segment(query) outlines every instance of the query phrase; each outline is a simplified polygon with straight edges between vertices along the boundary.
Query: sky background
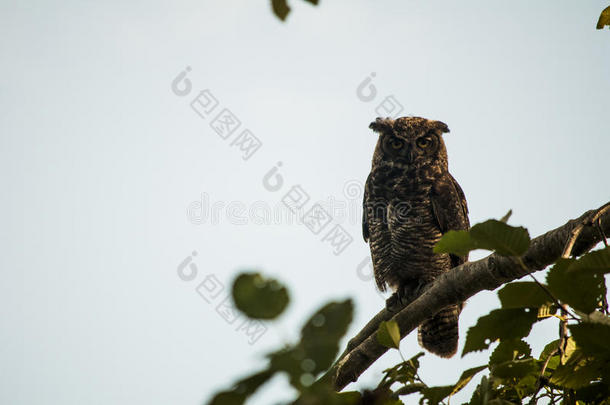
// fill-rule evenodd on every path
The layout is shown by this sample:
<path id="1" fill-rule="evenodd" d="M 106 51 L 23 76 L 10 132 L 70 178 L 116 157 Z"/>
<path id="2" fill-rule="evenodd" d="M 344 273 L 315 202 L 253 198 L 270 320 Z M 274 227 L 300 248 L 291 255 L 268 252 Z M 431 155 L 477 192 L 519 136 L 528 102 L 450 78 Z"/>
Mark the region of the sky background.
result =
<path id="1" fill-rule="evenodd" d="M 527 226 L 534 237 L 610 200 L 607 169 L 610 74 L 610 32 L 595 30 L 595 22 L 608 1 L 475 1 L 449 2 L 348 0 L 322 1 L 318 7 L 296 0 L 286 24 L 273 17 L 268 0 L 214 1 L 0 1 L 0 166 L 1 192 L 0 263 L 0 402 L 14 404 L 199 404 L 240 376 L 264 366 L 264 354 L 298 338 L 298 328 L 322 303 L 353 296 L 357 311 L 348 335 L 354 335 L 384 304 L 365 274 L 368 247 L 361 238 L 360 211 L 361 187 L 369 171 L 376 136 L 368 128 L 378 105 L 390 95 L 404 107 L 403 114 L 442 120 L 452 129 L 446 136 L 450 168 L 467 195 L 472 223 L 514 212 L 511 223 Z M 254 344 L 216 311 L 238 270 L 258 269 L 287 283 L 292 296 L 290 307 Z M 280 200 L 296 184 L 315 201 L 344 206 L 332 216 L 354 239 L 340 255 L 334 255 L 331 246 L 288 215 Z M 263 144 L 248 160 L 209 126 L 219 109 L 228 108 Z M 451 385 L 463 369 L 485 363 L 486 352 L 442 360 L 427 354 L 422 361 L 422 378 L 430 384 Z M 483 292 L 469 300 L 460 319 L 460 351 L 466 331 L 480 315 L 499 305 L 494 292 Z M 274 404 L 293 395 L 284 377 L 276 377 L 251 404 Z M 396 351 L 386 354 L 350 388 L 376 385 L 384 368 L 399 361 Z M 216 111 L 203 118 L 189 106 L 204 88 L 220 102 Z M 558 331 L 551 320 L 536 325 L 531 343 L 536 355 Z M 195 290 L 205 280 L 219 280 L 226 288 L 209 304 Z M 262 177 L 279 162 L 284 184 L 278 192 L 265 189 Z M 192 91 L 183 97 L 173 93 L 171 83 L 188 66 Z M 357 96 L 357 87 L 372 73 L 377 96 L 367 103 Z M 185 282 L 177 276 L 178 265 L 190 256 L 198 271 L 195 280 Z M 414 333 L 402 341 L 401 352 L 410 357 L 419 351 Z M 278 213 L 279 221 L 261 220 L 261 213 Z M 469 398 L 474 383 L 454 402 Z"/>

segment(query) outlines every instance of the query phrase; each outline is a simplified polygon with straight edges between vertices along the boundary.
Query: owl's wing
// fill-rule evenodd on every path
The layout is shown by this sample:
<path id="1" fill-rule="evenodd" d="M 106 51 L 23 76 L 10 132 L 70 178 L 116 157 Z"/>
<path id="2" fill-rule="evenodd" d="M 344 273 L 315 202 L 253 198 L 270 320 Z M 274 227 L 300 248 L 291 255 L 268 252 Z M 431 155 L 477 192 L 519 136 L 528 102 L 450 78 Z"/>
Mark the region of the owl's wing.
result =
<path id="1" fill-rule="evenodd" d="M 375 200 L 375 196 L 372 186 L 372 171 L 365 185 L 363 205 L 363 214 L 362 227 L 364 240 L 369 243 L 374 268 L 375 282 L 380 291 L 386 291 L 386 282 L 388 277 L 391 273 L 392 264 L 391 245 L 391 233 L 388 228 L 387 224 L 385 204 Z"/>
<path id="2" fill-rule="evenodd" d="M 369 226 L 367 212 L 367 207 L 369 196 L 369 186 L 371 175 L 370 173 L 366 181 L 364 189 L 363 208 L 362 224 L 362 228 L 363 238 L 365 242 L 368 242 L 370 234 L 369 231 Z"/>
<path id="3" fill-rule="evenodd" d="M 468 216 L 468 211 L 466 199 L 463 191 L 455 179 L 448 173 L 437 181 L 433 186 L 431 190 L 431 204 L 435 220 L 440 230 L 443 234 L 450 230 L 467 230 L 470 226 Z M 452 262 L 454 266 L 464 263 L 467 259 L 467 256 L 460 257 L 451 255 Z"/>

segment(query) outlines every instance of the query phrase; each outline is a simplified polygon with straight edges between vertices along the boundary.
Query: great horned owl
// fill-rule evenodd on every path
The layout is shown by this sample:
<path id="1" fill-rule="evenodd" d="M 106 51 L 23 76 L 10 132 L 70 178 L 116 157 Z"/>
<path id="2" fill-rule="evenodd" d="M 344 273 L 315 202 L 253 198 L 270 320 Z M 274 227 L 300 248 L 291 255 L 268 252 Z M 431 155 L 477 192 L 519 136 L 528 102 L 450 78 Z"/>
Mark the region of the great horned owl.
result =
<path id="1" fill-rule="evenodd" d="M 378 118 L 369 127 L 379 135 L 372 162 L 372 169 L 366 181 L 364 196 L 363 237 L 369 243 L 373 261 L 376 284 L 381 291 L 385 291 L 387 286 L 394 290 L 399 298 L 413 298 L 422 287 L 453 267 L 466 261 L 467 257 L 433 253 L 433 247 L 443 234 L 450 230 L 469 229 L 467 203 L 462 189 L 449 172 L 446 148 L 441 135 L 450 131 L 443 122 L 416 117 L 403 117 L 395 120 Z M 458 318 L 462 305 L 453 305 L 433 314 L 418 328 L 418 341 L 425 349 L 442 357 L 452 357 L 457 350 L 458 334 Z"/>

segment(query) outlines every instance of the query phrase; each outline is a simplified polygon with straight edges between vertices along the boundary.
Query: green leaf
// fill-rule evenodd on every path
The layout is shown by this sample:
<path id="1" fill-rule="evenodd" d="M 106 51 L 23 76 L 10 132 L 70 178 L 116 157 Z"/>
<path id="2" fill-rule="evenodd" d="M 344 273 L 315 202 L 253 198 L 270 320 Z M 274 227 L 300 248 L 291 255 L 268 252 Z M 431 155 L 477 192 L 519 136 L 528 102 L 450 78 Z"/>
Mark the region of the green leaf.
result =
<path id="1" fill-rule="evenodd" d="M 453 384 L 448 386 L 427 387 L 421 390 L 422 396 L 422 400 L 421 398 L 420 404 L 426 401 L 427 404 L 434 405 L 438 404 L 445 398 L 451 395 L 453 388 Z"/>
<path id="2" fill-rule="evenodd" d="M 527 250 L 530 243 L 530 239 L 528 231 L 522 227 L 516 227 L 510 226 L 501 221 L 491 219 L 475 225 L 468 231 L 463 230 L 446 232 L 437 243 L 434 248 L 434 253 L 449 253 L 461 256 L 466 255 L 470 250 L 481 249 L 492 250 L 503 256 L 522 256 Z"/>
<path id="3" fill-rule="evenodd" d="M 280 20 L 285 21 L 286 18 L 290 11 L 290 8 L 287 3 L 287 0 L 273 0 L 271 1 L 272 5 L 272 9 L 274 13 Z"/>
<path id="4" fill-rule="evenodd" d="M 591 313 L 598 307 L 600 302 L 606 293 L 605 282 L 603 275 L 584 271 L 576 272 L 568 271 L 575 261 L 574 259 L 559 259 L 547 274 L 547 284 L 550 291 L 555 297 L 574 308 L 587 314 Z"/>
<path id="5" fill-rule="evenodd" d="M 610 388 L 608 385 L 601 383 L 593 383 L 575 391 L 575 399 L 586 403 L 593 404 L 601 404 L 605 400 L 610 399 Z"/>
<path id="6" fill-rule="evenodd" d="M 362 404 L 364 398 L 358 391 L 352 391 L 337 393 L 330 384 L 317 382 L 303 390 L 299 399 L 291 404 L 296 405 L 320 405 L 324 404 L 333 405 L 355 405 Z"/>
<path id="7" fill-rule="evenodd" d="M 529 249 L 530 239 L 527 229 L 520 227 L 512 227 L 500 221 L 491 219 L 479 224 L 474 225 L 470 230 L 471 237 L 476 240 L 478 247 L 483 249 L 492 250 L 501 255 L 506 256 L 521 256 Z"/>
<path id="8" fill-rule="evenodd" d="M 528 335 L 533 325 L 537 319 L 537 313 L 527 308 L 512 308 L 510 309 L 499 309 L 491 311 L 489 314 L 478 319 L 477 324 L 468 330 L 465 344 L 462 355 L 463 356 L 469 352 L 483 350 L 489 347 L 492 342 L 498 339 L 507 340 L 514 339 L 518 340 Z"/>
<path id="9" fill-rule="evenodd" d="M 404 396 L 419 392 L 426 388 L 426 385 L 422 383 L 410 383 L 412 384 L 407 384 L 399 388 L 396 392 L 396 394 L 400 396 Z"/>
<path id="10" fill-rule="evenodd" d="M 536 386 L 538 382 L 538 376 L 539 378 L 538 372 L 534 373 L 531 373 L 523 377 L 518 379 L 516 385 L 514 385 L 514 389 L 518 392 L 519 397 L 523 398 L 524 397 L 532 395 L 536 390 Z M 536 370 L 538 371 L 538 367 Z"/>
<path id="11" fill-rule="evenodd" d="M 539 357 L 539 360 L 544 361 L 557 349 L 560 341 L 557 339 L 545 345 Z"/>
<path id="12" fill-rule="evenodd" d="M 300 390 L 305 388 L 300 378 L 306 373 L 310 374 L 311 364 L 306 362 L 307 368 L 303 369 L 305 358 L 304 349 L 299 345 L 288 347 L 269 354 L 268 355 L 270 362 L 270 369 L 271 369 L 277 372 L 281 371 L 286 373 L 292 386 Z"/>
<path id="13" fill-rule="evenodd" d="M 599 29 L 603 29 L 606 25 L 610 26 L 610 7 L 605 8 L 600 15 L 596 28 Z"/>
<path id="14" fill-rule="evenodd" d="M 273 376 L 274 371 L 270 370 L 265 370 L 245 378 L 235 383 L 233 388 L 230 390 L 221 392 L 215 395 L 208 403 L 208 405 L 241 405 L 261 386 Z"/>
<path id="15" fill-rule="evenodd" d="M 293 387 L 303 392 L 308 389 L 324 390 L 327 388 L 310 385 L 314 377 L 322 371 L 327 370 L 336 356 L 339 349 L 339 342 L 347 330 L 353 315 L 353 305 L 351 299 L 340 302 L 331 302 L 325 305 L 313 314 L 303 327 L 301 331 L 301 339 L 299 343 L 269 354 L 272 370 L 286 372 Z"/>
<path id="16" fill-rule="evenodd" d="M 514 340 L 501 340 L 499 344 L 490 356 L 489 361 L 490 366 L 514 360 L 521 360 L 531 356 L 531 348 L 525 341 L 513 339 Z"/>
<path id="17" fill-rule="evenodd" d="M 352 320 L 353 314 L 353 303 L 350 299 L 340 302 L 332 302 L 324 306 L 311 317 L 302 329 L 301 333 L 302 335 L 301 344 L 304 349 L 305 357 L 311 360 L 315 363 L 312 374 L 325 370 L 329 367 L 337 354 L 339 347 L 339 342 L 346 332 Z"/>
<path id="18" fill-rule="evenodd" d="M 610 246 L 600 250 L 589 252 L 581 257 L 568 268 L 568 273 L 579 272 L 583 271 L 603 274 L 610 273 Z"/>
<path id="19" fill-rule="evenodd" d="M 501 302 L 503 308 L 539 308 L 547 305 L 552 304 L 552 300 L 546 292 L 538 285 L 534 282 L 514 282 L 506 285 L 498 292 L 498 296 Z"/>
<path id="20" fill-rule="evenodd" d="M 602 323 L 593 323 L 583 322 L 578 324 L 570 325 L 569 329 L 577 345 L 585 354 L 599 358 L 606 358 L 610 359 L 610 326 Z"/>
<path id="21" fill-rule="evenodd" d="M 428 387 L 421 389 L 422 397 L 421 404 L 424 400 L 429 404 L 438 404 L 446 397 L 454 395 L 466 386 L 476 374 L 488 367 L 484 365 L 485 366 L 474 367 L 463 372 L 456 384 L 447 386 Z"/>
<path id="22" fill-rule="evenodd" d="M 400 341 L 400 331 L 398 326 L 396 322 L 392 320 L 385 322 L 385 321 L 380 323 L 377 333 L 377 341 L 385 347 L 399 349 Z"/>
<path id="23" fill-rule="evenodd" d="M 287 289 L 274 279 L 265 279 L 258 273 L 242 273 L 235 279 L 232 289 L 232 294 L 236 307 L 251 318 L 262 319 L 274 319 L 282 313 L 288 304 L 289 298 Z"/>
<path id="24" fill-rule="evenodd" d="M 552 375 L 550 381 L 553 384 L 561 386 L 566 388 L 575 389 L 587 386 L 594 380 L 600 377 L 604 367 L 608 368 L 605 363 L 594 358 L 586 356 L 582 351 L 577 348 L 564 365 L 560 364 Z"/>
<path id="25" fill-rule="evenodd" d="M 540 371 L 536 360 L 531 358 L 530 359 L 514 360 L 494 365 L 491 370 L 492 375 L 498 378 L 506 379 L 509 378 L 523 378 L 530 374 L 536 374 Z"/>
<path id="26" fill-rule="evenodd" d="M 411 384 L 415 383 L 415 377 L 420 366 L 419 359 L 420 357 L 424 356 L 424 352 L 420 352 L 408 360 L 388 369 L 384 370 L 384 376 L 378 386 L 378 387 L 389 386 L 396 382 L 399 382 L 403 384 Z"/>
<path id="27" fill-rule="evenodd" d="M 476 374 L 483 370 L 488 368 L 487 364 L 482 366 L 475 367 L 464 371 L 461 375 L 457 383 L 453 387 L 453 389 L 450 395 L 454 395 L 466 386 L 472 379 Z"/>
<path id="28" fill-rule="evenodd" d="M 471 405 L 488 405 L 494 397 L 493 384 L 487 376 L 483 376 L 480 383 L 475 389 L 469 403 Z"/>
<path id="29" fill-rule="evenodd" d="M 433 250 L 436 253 L 451 253 L 460 256 L 465 256 L 472 250 L 477 249 L 476 241 L 472 239 L 469 232 L 464 230 L 451 230 L 446 232 L 436 244 Z"/>

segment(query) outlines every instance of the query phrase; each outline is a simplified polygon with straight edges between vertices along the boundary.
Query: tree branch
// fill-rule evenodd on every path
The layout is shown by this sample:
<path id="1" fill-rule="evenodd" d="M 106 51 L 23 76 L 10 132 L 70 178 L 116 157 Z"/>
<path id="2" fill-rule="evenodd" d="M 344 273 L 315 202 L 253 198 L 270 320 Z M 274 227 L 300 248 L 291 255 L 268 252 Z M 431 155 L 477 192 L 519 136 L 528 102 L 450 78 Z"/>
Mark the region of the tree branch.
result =
<path id="1" fill-rule="evenodd" d="M 370 365 L 385 353 L 388 349 L 377 342 L 376 333 L 380 322 L 392 319 L 396 321 L 400 329 L 401 339 L 406 336 L 422 322 L 445 307 L 464 301 L 483 290 L 493 290 L 506 283 L 522 277 L 533 271 L 541 270 L 561 257 L 569 242 L 572 255 L 578 256 L 588 251 L 602 240 L 597 225 L 606 234 L 610 233 L 610 202 L 599 209 L 588 211 L 577 219 L 571 220 L 562 226 L 533 239 L 527 252 L 521 258 L 526 267 L 520 266 L 513 258 L 492 254 L 480 260 L 463 264 L 440 276 L 415 300 L 395 313 L 385 309 L 379 312 L 348 344 L 347 348 L 330 370 L 320 380 L 332 379 L 336 390 L 340 391 L 348 384 L 355 381 Z M 578 233 L 577 238 L 573 237 L 576 229 Z"/>

